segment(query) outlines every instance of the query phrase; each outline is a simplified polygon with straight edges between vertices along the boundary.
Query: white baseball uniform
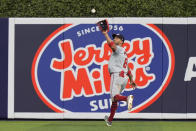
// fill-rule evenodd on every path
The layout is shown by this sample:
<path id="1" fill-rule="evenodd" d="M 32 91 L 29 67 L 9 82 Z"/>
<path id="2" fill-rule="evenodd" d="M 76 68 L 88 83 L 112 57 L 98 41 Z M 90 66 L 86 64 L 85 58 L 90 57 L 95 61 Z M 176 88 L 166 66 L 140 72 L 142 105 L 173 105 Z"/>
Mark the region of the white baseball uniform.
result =
<path id="1" fill-rule="evenodd" d="M 116 46 L 116 48 L 115 52 L 112 53 L 108 64 L 109 72 L 111 74 L 110 91 L 111 98 L 112 98 L 116 95 L 121 93 L 126 86 L 128 81 L 128 76 L 126 75 L 128 71 L 128 67 L 127 69 L 128 63 L 128 58 L 124 48 L 120 46 Z"/>

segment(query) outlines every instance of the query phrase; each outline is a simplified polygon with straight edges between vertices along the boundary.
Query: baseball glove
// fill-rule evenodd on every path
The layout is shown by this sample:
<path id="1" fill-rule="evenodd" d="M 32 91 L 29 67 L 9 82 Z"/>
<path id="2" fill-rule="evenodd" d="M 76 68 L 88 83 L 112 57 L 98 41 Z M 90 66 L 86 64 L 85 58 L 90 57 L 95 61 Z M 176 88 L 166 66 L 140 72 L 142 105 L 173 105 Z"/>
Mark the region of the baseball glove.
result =
<path id="1" fill-rule="evenodd" d="M 103 33 L 103 31 L 107 31 L 108 33 L 109 29 L 109 25 L 107 20 L 106 19 L 98 22 L 97 23 L 97 24 L 101 32 L 102 31 Z"/>

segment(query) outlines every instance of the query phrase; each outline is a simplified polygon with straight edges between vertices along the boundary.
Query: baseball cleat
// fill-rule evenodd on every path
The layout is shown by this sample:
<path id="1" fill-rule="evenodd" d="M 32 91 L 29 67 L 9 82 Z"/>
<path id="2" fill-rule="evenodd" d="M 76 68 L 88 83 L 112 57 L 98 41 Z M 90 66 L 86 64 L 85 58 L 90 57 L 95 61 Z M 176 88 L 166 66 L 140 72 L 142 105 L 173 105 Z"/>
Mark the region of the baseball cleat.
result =
<path id="1" fill-rule="evenodd" d="M 131 111 L 132 107 L 133 100 L 134 96 L 133 95 L 129 95 L 127 101 L 128 106 L 128 110 Z"/>
<path id="2" fill-rule="evenodd" d="M 106 123 L 107 126 L 112 126 L 112 122 L 108 121 L 108 116 L 105 116 L 104 119 Z"/>

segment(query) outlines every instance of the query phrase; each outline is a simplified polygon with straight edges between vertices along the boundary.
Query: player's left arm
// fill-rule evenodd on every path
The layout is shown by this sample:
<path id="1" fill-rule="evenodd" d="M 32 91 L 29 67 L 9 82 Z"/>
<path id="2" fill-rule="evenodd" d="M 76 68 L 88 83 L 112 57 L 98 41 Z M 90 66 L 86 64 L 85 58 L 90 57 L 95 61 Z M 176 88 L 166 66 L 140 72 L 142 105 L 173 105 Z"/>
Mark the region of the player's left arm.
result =
<path id="1" fill-rule="evenodd" d="M 107 43 L 112 50 L 113 51 L 115 52 L 117 48 L 116 46 L 109 36 L 107 32 L 107 29 L 106 31 L 102 31 L 102 32 L 105 37 L 107 41 Z"/>
<path id="2" fill-rule="evenodd" d="M 130 69 L 127 65 L 128 71 L 128 73 L 127 74 L 129 78 L 130 82 L 130 86 L 134 87 L 132 88 L 136 88 L 136 86 L 137 86 L 133 80 L 133 77 Z"/>

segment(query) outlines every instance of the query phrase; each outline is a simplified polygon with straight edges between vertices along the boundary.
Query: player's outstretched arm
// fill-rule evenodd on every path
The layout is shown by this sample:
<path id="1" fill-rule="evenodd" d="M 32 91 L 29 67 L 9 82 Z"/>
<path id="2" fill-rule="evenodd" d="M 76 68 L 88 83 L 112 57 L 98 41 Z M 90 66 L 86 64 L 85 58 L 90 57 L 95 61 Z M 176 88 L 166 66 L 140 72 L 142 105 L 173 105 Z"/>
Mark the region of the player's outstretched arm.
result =
<path id="1" fill-rule="evenodd" d="M 116 49 L 116 46 L 109 36 L 107 32 L 108 31 L 102 31 L 102 32 L 106 39 L 108 44 L 113 51 L 117 50 Z"/>

